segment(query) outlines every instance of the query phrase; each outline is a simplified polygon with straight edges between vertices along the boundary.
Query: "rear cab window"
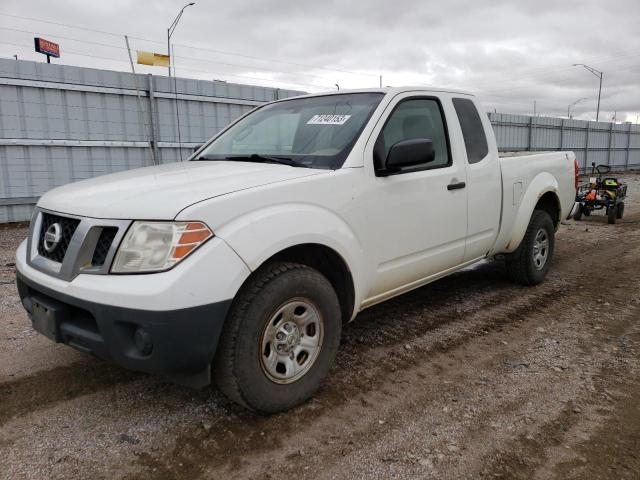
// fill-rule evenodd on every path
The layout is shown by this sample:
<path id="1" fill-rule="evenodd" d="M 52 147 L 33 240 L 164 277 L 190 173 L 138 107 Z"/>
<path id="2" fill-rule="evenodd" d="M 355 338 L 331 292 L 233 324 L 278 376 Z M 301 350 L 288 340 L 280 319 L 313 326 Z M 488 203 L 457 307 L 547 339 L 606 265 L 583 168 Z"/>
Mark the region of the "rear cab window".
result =
<path id="1" fill-rule="evenodd" d="M 475 105 L 471 100 L 464 98 L 453 98 L 453 104 L 457 114 L 462 131 L 467 155 L 468 163 L 473 164 L 481 161 L 488 155 L 488 144 L 483 125 L 478 111 Z"/>

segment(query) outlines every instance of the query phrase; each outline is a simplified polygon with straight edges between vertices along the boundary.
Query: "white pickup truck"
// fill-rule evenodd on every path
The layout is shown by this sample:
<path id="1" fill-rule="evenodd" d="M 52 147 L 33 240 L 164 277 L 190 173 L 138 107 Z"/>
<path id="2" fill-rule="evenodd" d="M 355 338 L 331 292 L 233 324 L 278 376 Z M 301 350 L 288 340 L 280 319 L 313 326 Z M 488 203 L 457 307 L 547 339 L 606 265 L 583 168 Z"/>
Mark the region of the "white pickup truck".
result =
<path id="1" fill-rule="evenodd" d="M 491 125 L 473 95 L 455 91 L 415 88 L 388 88 L 303 96 L 262 105 L 231 124 L 201 148 L 187 161 L 123 172 L 66 185 L 46 193 L 36 205 L 28 237 L 17 250 L 17 286 L 34 328 L 54 340 L 134 370 L 165 374 L 174 381 L 201 388 L 214 379 L 227 397 L 263 414 L 294 407 L 312 395 L 327 374 L 338 349 L 342 326 L 364 309 L 435 280 L 485 258 L 504 253 L 508 275 L 520 284 L 533 285 L 543 281 L 553 257 L 555 229 L 573 210 L 578 166 L 571 151 L 499 158 Z"/>

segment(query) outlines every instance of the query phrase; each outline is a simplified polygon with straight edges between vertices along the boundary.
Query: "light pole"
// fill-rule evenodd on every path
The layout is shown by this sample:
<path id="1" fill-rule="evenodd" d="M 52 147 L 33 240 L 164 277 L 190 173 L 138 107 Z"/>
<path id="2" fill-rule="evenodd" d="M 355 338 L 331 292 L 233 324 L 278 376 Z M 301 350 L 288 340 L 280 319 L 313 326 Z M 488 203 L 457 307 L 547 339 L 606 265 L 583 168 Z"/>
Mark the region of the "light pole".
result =
<path id="1" fill-rule="evenodd" d="M 172 58 L 170 44 L 170 39 L 184 11 L 187 7 L 195 5 L 195 2 L 190 2 L 183 7 L 178 14 L 170 26 L 167 30 L 167 50 L 169 58 L 169 76 L 171 76 L 171 68 Z"/>
<path id="2" fill-rule="evenodd" d="M 571 118 L 571 107 L 575 106 L 577 104 L 582 101 L 587 100 L 587 98 L 581 98 L 568 105 L 567 116 L 569 118 Z"/>
<path id="3" fill-rule="evenodd" d="M 596 121 L 598 121 L 599 117 L 599 113 L 600 103 L 602 84 L 603 72 L 602 72 L 582 63 L 577 63 L 579 64 L 573 64 L 573 66 L 582 66 L 586 69 L 591 73 L 597 77 L 599 77 L 599 90 L 597 108 Z"/>

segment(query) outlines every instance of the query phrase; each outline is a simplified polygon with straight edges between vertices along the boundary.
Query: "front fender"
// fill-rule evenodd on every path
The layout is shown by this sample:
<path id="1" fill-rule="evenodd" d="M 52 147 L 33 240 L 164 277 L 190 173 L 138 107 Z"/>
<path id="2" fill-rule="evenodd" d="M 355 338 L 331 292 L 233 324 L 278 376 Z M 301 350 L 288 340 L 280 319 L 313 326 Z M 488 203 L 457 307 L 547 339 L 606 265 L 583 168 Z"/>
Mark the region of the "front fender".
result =
<path id="1" fill-rule="evenodd" d="M 522 241 L 525 234 L 535 207 L 542 196 L 548 192 L 553 192 L 559 199 L 559 186 L 556 178 L 551 174 L 547 172 L 542 172 L 537 175 L 526 188 L 515 214 L 510 234 L 507 237 L 506 245 L 503 252 L 512 252 L 516 250 Z M 505 200 L 506 205 L 503 208 L 507 206 L 511 198 Z"/>
<path id="2" fill-rule="evenodd" d="M 216 234 L 231 246 L 253 272 L 274 255 L 290 247 L 303 244 L 319 244 L 330 248 L 340 255 L 350 270 L 354 283 L 356 302 L 361 298 L 362 293 L 358 287 L 363 282 L 359 279 L 363 271 L 363 248 L 359 239 L 347 223 L 335 213 L 325 208 L 313 204 L 297 203 L 288 203 L 267 206 L 244 214 L 229 221 L 216 229 Z"/>

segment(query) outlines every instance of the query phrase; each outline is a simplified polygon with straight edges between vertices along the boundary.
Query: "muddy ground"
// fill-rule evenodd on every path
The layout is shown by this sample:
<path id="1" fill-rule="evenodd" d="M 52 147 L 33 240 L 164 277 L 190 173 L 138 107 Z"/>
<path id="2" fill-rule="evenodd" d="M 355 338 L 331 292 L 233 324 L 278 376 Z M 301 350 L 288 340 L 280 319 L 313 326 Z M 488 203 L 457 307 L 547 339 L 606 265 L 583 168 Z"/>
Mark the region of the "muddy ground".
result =
<path id="1" fill-rule="evenodd" d="M 228 403 L 215 388 L 196 391 L 166 383 L 162 378 L 129 372 L 49 341 L 33 332 L 16 294 L 12 253 L 26 233 L 25 226 L 0 228 L 0 479 L 85 478 L 171 479 L 230 478 L 422 478 L 623 479 L 640 478 L 640 203 L 640 176 L 627 176 L 630 197 L 623 221 L 609 226 L 603 214 L 560 227 L 553 268 L 544 284 L 529 289 L 506 282 L 501 261 L 488 262 L 368 310 L 345 328 L 343 342 L 330 378 L 313 400 L 291 412 L 269 417 L 256 416 Z"/>

